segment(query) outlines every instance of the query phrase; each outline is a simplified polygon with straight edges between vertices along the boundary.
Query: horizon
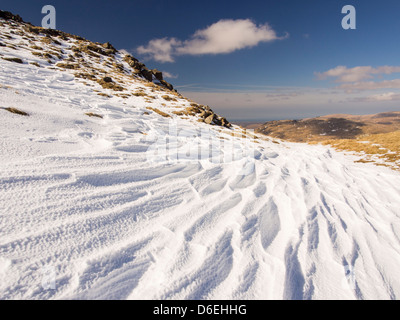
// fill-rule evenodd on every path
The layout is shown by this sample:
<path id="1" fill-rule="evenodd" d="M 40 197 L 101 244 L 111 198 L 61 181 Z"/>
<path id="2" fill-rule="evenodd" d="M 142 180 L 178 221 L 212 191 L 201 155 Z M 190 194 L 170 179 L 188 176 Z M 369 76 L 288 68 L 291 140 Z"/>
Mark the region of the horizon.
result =
<path id="1" fill-rule="evenodd" d="M 303 3 L 287 0 L 277 3 L 273 1 L 246 3 L 231 1 L 193 3 L 157 0 L 119 1 L 111 3 L 81 2 L 73 0 L 66 3 L 58 0 L 50 2 L 56 9 L 57 29 L 82 36 L 93 41 L 110 42 L 119 50 L 125 50 L 151 67 L 162 71 L 169 82 L 183 95 L 199 103 L 208 105 L 217 112 L 235 121 L 298 119 L 338 113 L 351 114 L 371 114 L 393 110 L 400 110 L 398 103 L 400 99 L 400 65 L 396 62 L 400 50 L 393 36 L 400 27 L 396 14 L 400 8 L 400 3 L 393 0 L 383 0 L 378 6 L 372 1 L 340 1 L 329 3 L 313 0 Z M 4 0 L 1 10 L 10 11 L 35 25 L 40 25 L 43 17 L 41 10 L 46 3 L 41 1 Z M 342 7 L 350 4 L 356 8 L 356 30 L 345 30 L 342 26 Z"/>

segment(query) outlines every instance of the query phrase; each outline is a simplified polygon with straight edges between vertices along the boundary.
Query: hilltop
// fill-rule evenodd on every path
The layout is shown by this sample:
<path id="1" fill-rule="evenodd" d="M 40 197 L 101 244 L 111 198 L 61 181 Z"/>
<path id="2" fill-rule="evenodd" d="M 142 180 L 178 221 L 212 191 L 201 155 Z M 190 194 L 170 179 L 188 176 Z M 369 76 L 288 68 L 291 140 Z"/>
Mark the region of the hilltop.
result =
<path id="1" fill-rule="evenodd" d="M 3 49 L 0 55 L 2 60 L 20 64 L 27 64 L 39 68 L 67 71 L 85 85 L 92 88 L 92 92 L 107 98 L 120 98 L 127 99 L 131 97 L 137 97 L 149 105 L 158 104 L 158 108 L 148 109 L 166 117 L 177 116 L 182 118 L 195 117 L 197 121 L 230 128 L 231 124 L 226 119 L 215 114 L 210 107 L 198 104 L 185 98 L 174 89 L 173 85 L 164 80 L 162 72 L 155 69 L 150 69 L 143 63 L 129 54 L 117 50 L 109 43 L 95 43 L 78 36 L 56 30 L 37 27 L 23 21 L 21 17 L 5 11 L 0 12 L 2 32 L 0 38 L 0 45 Z M 168 111 L 166 102 L 173 102 L 168 104 Z"/>

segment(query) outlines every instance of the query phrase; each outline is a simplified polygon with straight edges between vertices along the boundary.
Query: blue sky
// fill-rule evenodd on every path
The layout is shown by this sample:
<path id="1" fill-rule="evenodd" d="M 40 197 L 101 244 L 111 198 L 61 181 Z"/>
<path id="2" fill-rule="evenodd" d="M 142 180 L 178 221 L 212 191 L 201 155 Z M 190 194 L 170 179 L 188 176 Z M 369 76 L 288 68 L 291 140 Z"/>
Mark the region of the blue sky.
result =
<path id="1" fill-rule="evenodd" d="M 398 36 L 400 32 L 400 1 L 341 0 L 207 1 L 142 0 L 134 1 L 34 1 L 2 0 L 1 9 L 20 14 L 25 20 L 40 26 L 42 17 L 41 8 L 48 3 L 56 7 L 57 13 L 57 29 L 80 35 L 93 41 L 110 42 L 119 49 L 125 49 L 144 62 L 151 68 L 156 68 L 170 74 L 172 78 L 168 79 L 184 95 L 203 104 L 209 104 L 213 109 L 231 119 L 265 120 L 308 117 L 336 113 L 362 114 L 393 110 L 399 110 L 400 94 L 400 48 Z M 357 30 L 344 30 L 341 26 L 341 21 L 344 16 L 341 12 L 343 5 L 352 5 L 356 8 Z"/>

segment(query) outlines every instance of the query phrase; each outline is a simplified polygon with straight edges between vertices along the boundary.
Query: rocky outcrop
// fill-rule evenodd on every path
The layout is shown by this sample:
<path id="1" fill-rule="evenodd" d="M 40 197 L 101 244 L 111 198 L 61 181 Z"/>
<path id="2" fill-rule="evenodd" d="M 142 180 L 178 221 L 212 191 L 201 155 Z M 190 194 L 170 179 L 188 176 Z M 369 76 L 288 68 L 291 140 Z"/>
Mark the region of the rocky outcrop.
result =
<path id="1" fill-rule="evenodd" d="M 70 38 L 80 41 L 88 41 L 82 37 L 64 32 L 59 30 L 43 28 L 42 27 L 34 26 L 28 23 L 27 23 L 25 27 L 25 30 L 31 33 L 36 34 L 43 34 L 52 37 L 59 37 L 64 40 L 68 40 Z"/>
<path id="2" fill-rule="evenodd" d="M 105 50 L 106 48 L 106 53 L 110 54 L 114 54 L 118 51 L 108 42 L 107 42 L 103 44 L 102 45 L 102 46 Z"/>
<path id="3" fill-rule="evenodd" d="M 173 91 L 174 90 L 173 85 L 164 80 L 161 80 L 160 83 L 169 90 Z"/>
<path id="4" fill-rule="evenodd" d="M 163 81 L 163 76 L 162 72 L 157 70 L 158 69 L 154 69 L 152 70 L 151 70 L 155 78 L 160 81 Z"/>
<path id="5" fill-rule="evenodd" d="M 199 121 L 207 124 L 214 125 L 222 126 L 227 128 L 231 128 L 232 126 L 227 119 L 218 115 L 213 112 L 209 106 L 200 105 L 193 103 L 190 107 L 186 108 L 186 112 L 183 114 L 194 116 L 199 116 Z"/>
<path id="6" fill-rule="evenodd" d="M 146 67 L 144 67 L 140 72 L 140 73 L 144 78 L 150 82 L 154 81 L 153 80 L 153 73 Z"/>
<path id="7" fill-rule="evenodd" d="M 214 122 L 215 114 L 211 113 L 213 114 L 211 114 L 204 119 L 204 122 L 207 124 L 212 124 Z"/>
<path id="8" fill-rule="evenodd" d="M 150 69 L 131 55 L 125 55 L 122 64 L 119 58 L 118 52 L 109 42 L 103 43 L 90 41 L 80 37 L 57 30 L 43 28 L 24 22 L 20 16 L 4 11 L 0 11 L 0 18 L 7 20 L 2 23 L 14 26 L 19 23 L 21 31 L 30 39 L 36 39 L 45 44 L 44 48 L 35 44 L 29 47 L 35 51 L 30 52 L 35 56 L 46 59 L 48 63 L 62 69 L 80 70 L 73 74 L 78 78 L 96 82 L 105 89 L 116 91 L 128 91 L 122 85 L 139 76 L 151 83 L 146 84 L 153 92 L 159 91 L 163 100 L 177 102 L 178 97 L 186 102 L 189 101 L 176 91 L 172 84 L 164 80 L 163 73 L 156 69 Z M 198 121 L 211 125 L 216 125 L 230 128 L 231 124 L 224 118 L 214 113 L 209 106 L 192 103 L 190 107 L 185 107 L 181 110 L 172 112 L 178 115 L 188 115 L 196 117 Z M 114 95 L 124 98 L 131 96 L 144 96 L 148 102 L 156 98 L 140 92 L 131 93 L 128 92 Z M 25 63 L 18 58 L 0 57 L 2 59 L 17 63 Z M 71 46 L 67 49 L 62 50 L 59 46 L 63 46 L 61 40 L 67 41 Z M 111 96 L 100 91 L 99 95 L 109 97 Z M 91 60 L 97 67 L 91 69 Z M 30 63 L 40 67 L 35 61 Z M 126 82 L 120 79 L 126 77 Z M 0 47 L 4 45 L 0 41 Z M 99 66 L 104 65 L 104 69 Z M 164 94 L 169 90 L 169 94 Z"/>
<path id="9" fill-rule="evenodd" d="M 156 80 L 158 80 L 160 85 L 171 91 L 175 91 L 173 85 L 164 80 L 162 72 L 156 69 L 149 70 L 143 63 L 139 62 L 139 60 L 130 55 L 125 55 L 124 60 L 129 66 L 137 71 L 137 73 L 141 75 L 142 77 L 151 82 L 153 81 L 153 75 Z"/>
<path id="10" fill-rule="evenodd" d="M 2 18 L 6 20 L 13 20 L 17 22 L 24 22 L 22 18 L 18 15 L 15 15 L 10 12 L 6 11 L 4 11 L 0 10 L 0 18 Z"/>

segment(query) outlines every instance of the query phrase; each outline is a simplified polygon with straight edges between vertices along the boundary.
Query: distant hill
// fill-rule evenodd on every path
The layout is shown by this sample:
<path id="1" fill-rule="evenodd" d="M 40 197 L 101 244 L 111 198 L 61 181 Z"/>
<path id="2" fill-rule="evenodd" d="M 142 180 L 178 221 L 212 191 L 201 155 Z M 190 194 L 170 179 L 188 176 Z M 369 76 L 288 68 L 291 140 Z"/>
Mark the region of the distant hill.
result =
<path id="1" fill-rule="evenodd" d="M 400 169 L 400 112 L 397 111 L 368 115 L 359 115 L 337 114 L 299 120 L 289 120 L 273 121 L 267 122 L 257 128 L 254 132 L 264 134 L 272 137 L 294 142 L 320 143 L 332 146 L 339 150 L 354 152 L 361 156 L 360 162 L 373 162 L 377 164 L 388 165 L 395 169 Z"/>
<path id="2" fill-rule="evenodd" d="M 291 120 L 269 121 L 258 127 L 255 131 L 272 137 L 295 142 L 309 142 L 324 141 L 328 139 L 353 139 L 366 134 L 377 134 L 388 133 L 400 130 L 400 112 L 386 112 L 372 115 L 359 115 L 337 114 L 299 120 Z"/>

